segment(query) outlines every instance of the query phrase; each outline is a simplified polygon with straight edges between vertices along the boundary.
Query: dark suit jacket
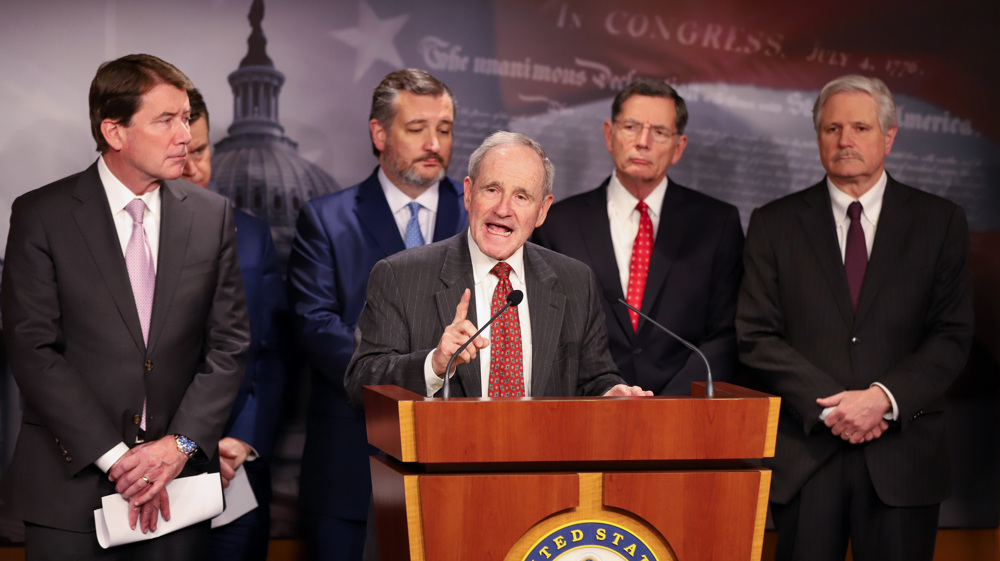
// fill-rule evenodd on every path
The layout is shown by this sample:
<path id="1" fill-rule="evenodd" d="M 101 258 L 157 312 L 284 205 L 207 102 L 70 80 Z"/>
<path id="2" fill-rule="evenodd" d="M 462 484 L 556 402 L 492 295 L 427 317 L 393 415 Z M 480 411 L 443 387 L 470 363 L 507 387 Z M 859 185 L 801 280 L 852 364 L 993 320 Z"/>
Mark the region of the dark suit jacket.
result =
<path id="1" fill-rule="evenodd" d="M 853 312 L 825 181 L 764 206 L 753 213 L 746 238 L 745 269 L 736 322 L 741 360 L 750 368 L 763 389 L 782 397 L 776 457 L 767 464 L 775 470 L 770 499 L 783 504 L 791 500 L 811 474 L 830 456 L 849 447 L 817 419 L 822 409 L 814 400 L 846 390 L 865 389 L 878 380 L 893 393 L 899 408 L 899 419 L 880 438 L 862 446 L 876 494 L 890 506 L 930 505 L 940 502 L 947 494 L 947 465 L 942 414 L 944 393 L 964 366 L 972 336 L 972 308 L 968 229 L 964 212 L 953 203 L 901 184 L 889 178 L 856 316 Z"/>
<path id="2" fill-rule="evenodd" d="M 378 180 L 377 168 L 365 181 L 342 191 L 312 200 L 301 210 L 289 262 L 290 301 L 297 326 L 298 343 L 312 370 L 307 432 L 300 484 L 300 499 L 306 510 L 358 521 L 366 521 L 371 494 L 368 456 L 376 451 L 367 444 L 363 414 L 351 407 L 344 392 L 344 374 L 353 351 L 353 332 L 364 303 L 369 274 L 377 261 L 404 249 L 405 245 Z M 434 239 L 441 240 L 453 236 L 468 225 L 461 189 L 446 177 L 439 185 L 439 197 Z"/>
<path id="3" fill-rule="evenodd" d="M 466 231 L 453 238 L 392 256 L 376 264 L 369 282 L 367 303 L 358 321 L 355 352 L 347 371 L 345 385 L 352 402 L 361 407 L 363 385 L 394 384 L 422 395 L 426 393 L 423 370 L 426 356 L 437 346 L 446 326 L 451 323 L 464 290 L 474 288 L 473 272 Z M 600 290 L 590 270 L 578 261 L 528 243 L 524 247 L 526 297 L 530 309 L 532 344 L 531 396 L 563 396 L 600 395 L 622 381 L 608 352 L 603 314 L 600 307 Z M 451 394 L 457 397 L 482 397 L 479 355 L 475 360 L 457 367 Z M 470 304 L 468 319 L 477 325 L 475 306 Z"/>
<path id="4" fill-rule="evenodd" d="M 234 213 L 239 264 L 246 294 L 251 338 L 246 357 L 245 374 L 223 434 L 237 438 L 252 446 L 265 461 L 271 458 L 280 418 L 285 376 L 285 368 L 281 351 L 280 314 L 285 307 L 285 290 L 283 273 L 276 254 L 269 225 L 265 222 L 237 209 Z"/>
<path id="5" fill-rule="evenodd" d="M 176 432 L 196 441 L 208 458 L 216 458 L 217 445 L 242 377 L 243 358 L 249 339 L 244 293 L 237 262 L 232 210 L 226 199 L 184 181 L 168 181 L 160 188 L 162 205 L 157 272 L 148 348 L 144 342 L 121 247 L 95 163 L 87 170 L 21 196 L 13 204 L 2 287 L 4 331 L 10 355 L 10 366 L 25 401 L 23 421 L 10 470 L 5 475 L 7 498 L 23 520 L 55 528 L 77 531 L 94 531 L 93 509 L 100 507 L 100 497 L 114 492 L 113 486 L 92 462 L 120 442 L 134 445 L 144 399 L 148 400 L 146 430 L 148 441 Z M 182 476 L 206 469 L 208 462 L 189 462 Z"/>
<path id="6" fill-rule="evenodd" d="M 733 206 L 670 181 L 660 211 L 661 215 L 641 310 L 678 335 L 700 348 L 710 362 L 715 381 L 732 381 L 735 375 L 736 353 L 734 322 L 737 292 L 742 275 L 743 233 L 737 209 Z M 627 308 L 617 301 L 624 298 L 612 240 L 607 208 L 607 189 L 610 178 L 597 189 L 572 197 L 553 205 L 544 224 L 535 232 L 534 239 L 538 244 L 583 261 L 593 269 L 603 292 L 603 304 L 611 353 L 625 380 L 660 395 L 689 395 L 692 381 L 704 381 L 707 374 L 701 358 L 641 317 L 638 331 L 633 331 Z"/>

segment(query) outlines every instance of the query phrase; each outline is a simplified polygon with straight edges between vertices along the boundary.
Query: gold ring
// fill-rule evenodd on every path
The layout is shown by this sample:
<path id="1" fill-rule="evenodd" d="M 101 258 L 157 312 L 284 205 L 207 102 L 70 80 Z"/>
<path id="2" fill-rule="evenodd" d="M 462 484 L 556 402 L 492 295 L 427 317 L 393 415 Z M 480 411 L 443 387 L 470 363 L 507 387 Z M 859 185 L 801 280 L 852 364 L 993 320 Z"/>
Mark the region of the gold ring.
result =
<path id="1" fill-rule="evenodd" d="M 152 484 L 151 483 L 147 476 L 145 475 L 144 475 L 140 478 L 148 485 Z"/>
<path id="2" fill-rule="evenodd" d="M 849 438 L 851 437 L 851 433 L 849 433 L 845 432 L 844 435 Z"/>

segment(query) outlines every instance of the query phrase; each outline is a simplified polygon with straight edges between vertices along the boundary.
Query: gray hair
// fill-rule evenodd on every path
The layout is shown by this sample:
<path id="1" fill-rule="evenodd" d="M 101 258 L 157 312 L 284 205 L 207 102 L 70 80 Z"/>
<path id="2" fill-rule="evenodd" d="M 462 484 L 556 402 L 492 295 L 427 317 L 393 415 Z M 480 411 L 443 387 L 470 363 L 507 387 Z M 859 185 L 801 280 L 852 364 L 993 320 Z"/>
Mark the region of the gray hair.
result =
<path id="1" fill-rule="evenodd" d="M 505 131 L 497 131 L 485 139 L 481 145 L 474 151 L 470 157 L 468 171 L 468 176 L 474 185 L 477 180 L 482 162 L 488 152 L 495 148 L 506 145 L 521 145 L 529 147 L 541 158 L 545 172 L 543 188 L 543 196 L 551 195 L 552 191 L 555 171 L 552 162 L 548 159 L 544 150 L 540 144 L 527 136 L 520 133 Z"/>
<path id="2" fill-rule="evenodd" d="M 896 108 L 892 94 L 884 82 L 877 78 L 858 75 L 844 75 L 826 84 L 821 91 L 813 107 L 813 115 L 814 127 L 818 135 L 820 129 L 822 108 L 831 96 L 840 93 L 865 93 L 871 96 L 875 100 L 877 116 L 882 134 L 898 126 L 898 118 Z"/>
<path id="3" fill-rule="evenodd" d="M 454 112 L 456 104 L 454 96 L 448 87 L 424 70 L 410 68 L 397 71 L 387 74 L 374 90 L 373 94 L 369 120 L 374 119 L 378 121 L 384 129 L 389 130 L 397 111 L 396 102 L 400 91 L 407 91 L 416 95 L 436 97 L 447 95 L 452 103 Z M 372 142 L 373 153 L 376 157 L 380 156 L 380 152 Z"/>

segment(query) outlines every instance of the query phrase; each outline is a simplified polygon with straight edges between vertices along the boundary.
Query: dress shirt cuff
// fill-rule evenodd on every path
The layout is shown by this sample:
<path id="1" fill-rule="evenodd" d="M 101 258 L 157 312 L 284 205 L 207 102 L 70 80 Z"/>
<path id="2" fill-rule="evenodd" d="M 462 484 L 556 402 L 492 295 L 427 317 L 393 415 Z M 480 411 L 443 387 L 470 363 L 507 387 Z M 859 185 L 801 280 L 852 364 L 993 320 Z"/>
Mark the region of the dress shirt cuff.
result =
<path id="1" fill-rule="evenodd" d="M 432 363 L 432 359 L 436 349 L 428 353 L 424 363 L 424 368 L 426 395 L 428 397 L 432 397 L 443 387 L 444 381 L 443 377 L 438 376 L 433 370 Z"/>
<path id="2" fill-rule="evenodd" d="M 884 419 L 888 421 L 894 421 L 898 419 L 899 415 L 898 405 L 891 391 L 883 384 L 875 381 L 871 386 L 876 386 L 883 390 L 887 396 L 891 404 L 891 411 L 886 412 L 883 416 Z"/>
<path id="3" fill-rule="evenodd" d="M 123 442 L 121 442 L 97 459 L 94 464 L 106 474 L 122 456 L 129 451 L 129 447 Z"/>

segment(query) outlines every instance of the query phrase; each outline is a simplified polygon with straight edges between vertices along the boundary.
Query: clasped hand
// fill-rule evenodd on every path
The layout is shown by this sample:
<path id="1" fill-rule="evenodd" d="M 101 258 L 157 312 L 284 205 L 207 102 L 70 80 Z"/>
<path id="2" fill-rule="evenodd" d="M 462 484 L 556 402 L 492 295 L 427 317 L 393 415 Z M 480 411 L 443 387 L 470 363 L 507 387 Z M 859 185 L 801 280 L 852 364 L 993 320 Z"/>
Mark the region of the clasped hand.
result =
<path id="1" fill-rule="evenodd" d="M 129 525 L 134 529 L 138 520 L 142 532 L 155 531 L 159 514 L 163 515 L 164 520 L 170 520 L 169 499 L 165 486 L 180 474 L 189 457 L 178 449 L 173 435 L 169 435 L 157 440 L 141 444 L 131 449 L 120 458 L 108 472 L 108 479 L 116 484 L 115 489 L 125 500 L 129 501 Z"/>

